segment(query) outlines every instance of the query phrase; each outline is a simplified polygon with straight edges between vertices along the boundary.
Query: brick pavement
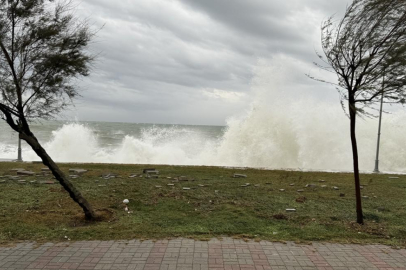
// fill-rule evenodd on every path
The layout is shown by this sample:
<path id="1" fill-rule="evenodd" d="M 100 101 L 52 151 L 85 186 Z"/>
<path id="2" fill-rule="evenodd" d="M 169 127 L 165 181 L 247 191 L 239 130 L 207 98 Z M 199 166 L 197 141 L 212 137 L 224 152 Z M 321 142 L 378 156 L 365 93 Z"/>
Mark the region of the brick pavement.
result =
<path id="1" fill-rule="evenodd" d="M 397 250 L 381 245 L 351 245 L 320 243 L 314 243 L 310 245 L 297 245 L 290 242 L 286 244 L 263 241 L 259 242 L 238 240 L 224 237 L 222 240 L 198 241 L 187 239 L 181 239 L 154 241 L 140 241 L 136 240 L 120 241 L 88 241 L 38 244 L 34 243 L 20 243 L 13 247 L 0 247 L 0 270 L 35 269 L 99 269 L 168 270 L 178 269 L 183 270 L 305 270 L 315 269 L 322 270 L 368 269 L 406 270 L 406 250 Z"/>

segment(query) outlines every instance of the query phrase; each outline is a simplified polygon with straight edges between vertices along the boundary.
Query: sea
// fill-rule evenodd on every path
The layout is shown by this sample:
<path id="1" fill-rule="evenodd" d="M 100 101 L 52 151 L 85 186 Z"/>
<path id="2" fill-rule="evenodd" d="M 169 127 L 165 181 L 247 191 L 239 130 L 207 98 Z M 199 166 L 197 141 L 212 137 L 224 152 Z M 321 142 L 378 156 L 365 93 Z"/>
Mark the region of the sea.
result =
<path id="1" fill-rule="evenodd" d="M 31 129 L 52 158 L 58 162 L 148 164 L 201 165 L 247 167 L 275 169 L 330 171 L 352 171 L 352 159 L 349 132 L 340 131 L 348 126 L 338 122 L 333 125 L 321 126 L 310 120 L 295 128 L 284 121 L 269 118 L 257 120 L 252 114 L 248 119 L 232 121 L 225 126 L 177 125 L 132 123 L 73 121 L 44 121 L 31 124 Z M 406 154 L 405 127 L 395 124 L 404 118 L 386 122 L 383 129 L 392 129 L 391 133 L 385 132 L 382 136 L 382 142 L 380 156 L 380 170 L 385 172 L 406 173 Z M 365 172 L 371 172 L 374 168 L 376 144 L 376 125 L 362 123 L 358 135 L 360 158 L 360 169 Z M 0 159 L 17 159 L 18 139 L 17 134 L 9 128 L 5 122 L 0 122 Z M 26 143 L 22 141 L 22 156 L 24 161 L 35 161 L 40 160 Z M 313 123 L 309 128 L 305 125 Z"/>

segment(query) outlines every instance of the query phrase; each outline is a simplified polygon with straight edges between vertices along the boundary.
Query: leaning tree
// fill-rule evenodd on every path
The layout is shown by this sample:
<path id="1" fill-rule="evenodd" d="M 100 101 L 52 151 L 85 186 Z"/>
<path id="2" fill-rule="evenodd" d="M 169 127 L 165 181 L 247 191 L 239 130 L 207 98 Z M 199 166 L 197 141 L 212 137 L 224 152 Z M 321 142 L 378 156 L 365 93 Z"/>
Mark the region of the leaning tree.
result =
<path id="1" fill-rule="evenodd" d="M 18 133 L 20 138 L 28 143 L 72 198 L 83 210 L 87 219 L 93 219 L 97 216 L 89 203 L 68 179 L 43 148 L 31 130 L 29 125 L 30 121 L 37 119 L 47 119 L 54 116 L 70 104 L 73 98 L 79 94 L 74 86 L 74 81 L 77 77 L 89 75 L 89 66 L 93 58 L 86 50 L 89 43 L 94 34 L 89 28 L 87 23 L 74 17 L 69 2 L 57 3 L 51 0 L 0 0 L 0 116 L 14 131 Z"/>
<path id="2" fill-rule="evenodd" d="M 356 137 L 356 120 L 358 116 L 367 115 L 373 115 L 374 104 L 378 102 L 382 96 L 387 103 L 405 103 L 406 89 L 406 0 L 354 0 L 347 8 L 343 18 L 336 23 L 332 16 L 322 24 L 321 35 L 322 48 L 325 55 L 318 55 L 324 64 L 315 64 L 322 68 L 334 72 L 338 78 L 338 83 L 329 82 L 317 79 L 324 82 L 335 84 L 340 94 L 342 107 L 348 107 L 350 122 L 350 134 L 352 147 L 354 176 L 355 182 L 357 222 L 363 224 L 357 142 Z"/>

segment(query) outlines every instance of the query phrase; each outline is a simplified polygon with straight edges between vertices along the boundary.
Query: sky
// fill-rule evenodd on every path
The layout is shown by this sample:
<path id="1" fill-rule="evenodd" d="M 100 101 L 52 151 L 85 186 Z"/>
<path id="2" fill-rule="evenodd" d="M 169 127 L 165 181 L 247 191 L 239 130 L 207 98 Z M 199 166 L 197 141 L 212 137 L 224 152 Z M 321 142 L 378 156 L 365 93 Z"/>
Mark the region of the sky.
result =
<path id="1" fill-rule="evenodd" d="M 311 84 L 319 90 L 316 94 L 322 99 L 328 96 L 336 98 L 335 91 L 327 86 L 309 79 L 305 75 L 306 71 L 318 72 L 312 63 L 318 60 L 315 51 L 320 51 L 320 24 L 331 15 L 343 13 L 348 2 L 344 0 L 291 0 L 287 1 L 269 0 L 124 0 L 120 1 L 102 0 L 80 0 L 75 13 L 78 17 L 88 19 L 93 28 L 100 30 L 88 49 L 98 57 L 92 67 L 91 75 L 80 80 L 78 84 L 82 97 L 75 101 L 75 106 L 65 113 L 62 118 L 93 121 L 213 125 L 224 125 L 229 118 L 247 110 L 253 98 L 252 84 L 258 72 L 258 67 L 266 63 L 272 64 L 272 59 L 283 56 L 306 67 L 303 74 L 294 74 L 296 79 L 296 88 Z"/>

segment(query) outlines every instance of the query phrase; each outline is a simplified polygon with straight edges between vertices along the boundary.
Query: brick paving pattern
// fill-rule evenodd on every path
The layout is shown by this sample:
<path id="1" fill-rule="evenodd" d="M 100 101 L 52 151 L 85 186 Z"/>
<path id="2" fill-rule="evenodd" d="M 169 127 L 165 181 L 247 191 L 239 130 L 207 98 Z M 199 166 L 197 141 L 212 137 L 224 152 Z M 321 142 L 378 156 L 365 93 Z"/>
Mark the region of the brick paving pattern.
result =
<path id="1" fill-rule="evenodd" d="M 75 269 L 88 270 L 92 269 L 137 270 L 262 270 L 328 270 L 365 269 L 406 270 L 406 249 L 397 250 L 381 245 L 351 245 L 320 243 L 314 243 L 310 245 L 299 245 L 289 242 L 285 244 L 265 241 L 257 242 L 225 238 L 221 240 L 199 241 L 187 239 L 181 239 L 154 241 L 140 241 L 136 240 L 122 241 L 88 241 L 38 244 L 34 243 L 21 243 L 12 247 L 0 247 L 0 270 L 11 270 L 24 269 L 28 270 L 43 269 Z"/>

